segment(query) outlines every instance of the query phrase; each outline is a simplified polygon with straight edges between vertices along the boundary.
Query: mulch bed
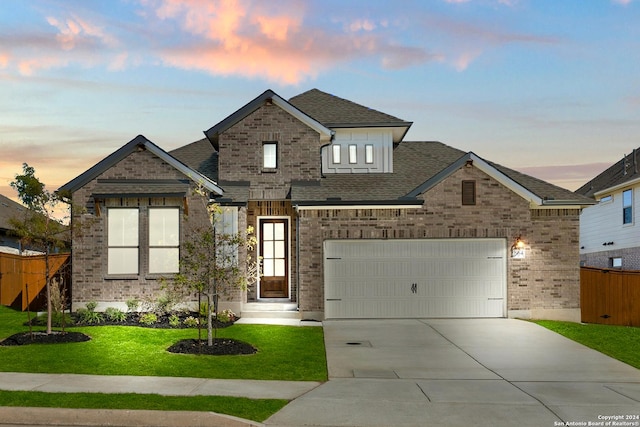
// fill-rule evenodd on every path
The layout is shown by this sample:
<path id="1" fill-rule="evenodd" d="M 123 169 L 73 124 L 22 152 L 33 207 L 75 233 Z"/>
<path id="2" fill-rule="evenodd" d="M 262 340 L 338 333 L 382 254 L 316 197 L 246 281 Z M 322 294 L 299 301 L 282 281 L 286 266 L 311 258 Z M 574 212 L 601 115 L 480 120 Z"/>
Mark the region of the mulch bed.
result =
<path id="1" fill-rule="evenodd" d="M 25 332 L 15 334 L 0 342 L 0 346 L 16 346 L 32 344 L 54 344 L 80 342 L 89 341 L 91 338 L 85 334 L 78 332 L 66 332 L 54 331 L 50 334 L 40 331 L 34 331 L 33 333 Z"/>
<path id="2" fill-rule="evenodd" d="M 200 340 L 200 344 L 197 339 L 191 339 L 181 340 L 166 350 L 173 353 L 190 354 L 219 355 L 226 355 L 255 354 L 258 350 L 248 343 L 228 338 L 213 338 L 213 346 L 208 346 L 206 340 Z"/>

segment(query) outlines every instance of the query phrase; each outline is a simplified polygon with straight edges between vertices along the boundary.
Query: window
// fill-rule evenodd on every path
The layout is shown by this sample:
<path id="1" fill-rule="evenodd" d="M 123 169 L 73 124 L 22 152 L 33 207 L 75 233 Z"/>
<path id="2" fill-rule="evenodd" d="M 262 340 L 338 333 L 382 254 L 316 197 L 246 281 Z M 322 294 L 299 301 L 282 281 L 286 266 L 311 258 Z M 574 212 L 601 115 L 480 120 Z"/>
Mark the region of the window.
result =
<path id="1" fill-rule="evenodd" d="M 223 234 L 229 237 L 238 234 L 238 207 L 221 207 L 221 211 L 216 216 L 214 224 L 215 230 L 218 235 Z M 233 244 L 226 244 L 220 243 L 216 248 L 218 255 L 218 262 L 226 262 L 230 263 L 229 267 L 237 264 L 238 256 L 238 246 Z"/>
<path id="2" fill-rule="evenodd" d="M 616 268 L 622 268 L 622 258 L 620 257 L 614 257 L 609 259 L 609 267 Z"/>
<path id="3" fill-rule="evenodd" d="M 333 145 L 332 148 L 332 163 L 335 164 L 340 164 L 341 162 L 341 146 L 339 145 Z"/>
<path id="4" fill-rule="evenodd" d="M 462 205 L 476 205 L 476 181 L 462 181 Z"/>
<path id="5" fill-rule="evenodd" d="M 263 142 L 263 168 L 268 169 L 277 169 L 277 142 Z"/>
<path id="6" fill-rule="evenodd" d="M 179 272 L 179 250 L 180 234 L 179 223 L 180 221 L 178 208 L 149 208 L 149 273 L 161 274 L 162 273 L 175 273 Z"/>
<path id="7" fill-rule="evenodd" d="M 368 145 L 370 144 L 366 145 L 365 146 L 365 163 L 368 164 L 372 164 L 374 163 L 373 156 L 374 158 L 373 149 L 373 145 Z"/>
<path id="8" fill-rule="evenodd" d="M 138 274 L 139 256 L 138 208 L 110 208 L 108 211 L 108 254 L 107 269 L 108 274 Z"/>
<path id="9" fill-rule="evenodd" d="M 355 145 L 349 145 L 349 162 L 350 164 L 354 164 L 357 163 L 357 146 Z"/>
<path id="10" fill-rule="evenodd" d="M 623 224 L 631 224 L 633 221 L 633 215 L 632 202 L 633 204 L 632 190 L 631 189 L 623 191 Z"/>
<path id="11" fill-rule="evenodd" d="M 602 197 L 599 201 L 600 204 L 611 202 L 613 198 L 612 199 L 612 195 L 609 195 Z"/>

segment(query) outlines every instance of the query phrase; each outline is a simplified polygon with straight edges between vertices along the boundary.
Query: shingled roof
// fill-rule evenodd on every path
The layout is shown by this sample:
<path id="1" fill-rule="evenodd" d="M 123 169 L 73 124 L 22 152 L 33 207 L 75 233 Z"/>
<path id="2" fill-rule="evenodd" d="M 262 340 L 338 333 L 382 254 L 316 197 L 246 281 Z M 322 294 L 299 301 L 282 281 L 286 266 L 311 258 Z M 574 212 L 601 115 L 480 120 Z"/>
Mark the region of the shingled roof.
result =
<path id="1" fill-rule="evenodd" d="M 604 191 L 620 186 L 622 186 L 633 181 L 640 180 L 640 148 L 632 150 L 633 152 L 614 164 L 578 189 L 576 193 L 589 197 L 595 197 L 595 194 Z"/>
<path id="2" fill-rule="evenodd" d="M 27 208 L 3 195 L 0 194 L 0 230 L 9 230 L 14 229 L 9 222 L 9 219 L 14 218 L 20 218 L 21 215 L 23 215 Z"/>
<path id="3" fill-rule="evenodd" d="M 395 126 L 409 126 L 413 124 L 390 115 L 358 104 L 353 102 L 321 91 L 317 89 L 312 89 L 299 95 L 293 97 L 288 101 L 306 114 L 312 117 L 328 127 L 332 128 L 336 127 Z"/>
<path id="4" fill-rule="evenodd" d="M 457 169 L 456 165 L 467 158 L 474 159 L 487 165 L 488 169 L 501 180 L 540 201 L 540 204 L 551 205 L 563 204 L 572 205 L 588 205 L 592 203 L 589 199 L 565 189 L 494 163 L 485 161 L 474 155 L 448 146 L 440 142 L 403 142 L 394 151 L 394 172 L 373 174 L 327 174 L 319 183 L 307 182 L 292 182 L 291 200 L 302 205 L 321 204 L 338 204 L 350 202 L 364 203 L 366 202 L 407 203 L 445 177 L 448 168 Z"/>
<path id="5" fill-rule="evenodd" d="M 317 89 L 312 89 L 290 99 L 289 103 L 307 115 L 314 118 L 325 126 L 332 129 L 345 128 L 388 127 L 394 129 L 393 140 L 397 143 L 401 142 L 408 131 L 412 123 L 339 97 L 321 91 Z"/>

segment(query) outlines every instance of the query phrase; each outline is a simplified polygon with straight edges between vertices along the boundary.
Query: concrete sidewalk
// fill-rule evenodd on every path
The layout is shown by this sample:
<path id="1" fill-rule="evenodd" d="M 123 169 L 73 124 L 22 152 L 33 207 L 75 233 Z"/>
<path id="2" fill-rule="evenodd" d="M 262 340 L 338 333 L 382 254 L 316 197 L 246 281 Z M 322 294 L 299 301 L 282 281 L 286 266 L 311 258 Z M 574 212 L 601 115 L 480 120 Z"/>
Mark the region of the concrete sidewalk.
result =
<path id="1" fill-rule="evenodd" d="M 292 400 L 319 386 L 319 382 L 208 379 L 198 378 L 134 376 L 99 376 L 91 375 L 6 373 L 0 372 L 0 390 L 19 391 L 107 393 L 125 393 L 156 394 L 168 396 L 194 396 L 198 395 L 244 397 L 254 399 L 281 399 Z M 226 426 L 233 427 L 262 425 L 255 422 L 209 412 L 134 411 L 130 410 L 80 410 L 76 409 L 0 407 L 0 425 L 27 425 L 134 426 Z"/>
<path id="2" fill-rule="evenodd" d="M 254 399 L 281 399 L 292 400 L 320 385 L 320 382 L 211 379 L 175 377 L 130 376 L 106 376 L 63 374 L 42 374 L 6 373 L 0 372 L 0 389 L 16 391 L 111 393 L 125 393 L 156 394 L 170 396 L 192 396 L 199 395 L 243 397 Z"/>

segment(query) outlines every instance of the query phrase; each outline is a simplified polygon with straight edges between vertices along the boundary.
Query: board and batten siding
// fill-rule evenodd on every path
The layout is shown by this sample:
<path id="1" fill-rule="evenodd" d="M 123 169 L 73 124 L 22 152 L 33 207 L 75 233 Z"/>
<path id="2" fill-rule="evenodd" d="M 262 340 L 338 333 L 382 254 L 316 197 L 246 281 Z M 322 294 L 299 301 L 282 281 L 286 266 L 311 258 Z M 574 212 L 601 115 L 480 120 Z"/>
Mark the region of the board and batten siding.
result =
<path id="1" fill-rule="evenodd" d="M 393 172 L 393 137 L 391 128 L 378 128 L 374 129 L 337 129 L 332 144 L 322 148 L 322 169 L 324 173 L 388 173 Z M 339 164 L 333 163 L 332 150 L 334 145 L 339 145 L 341 148 L 341 161 Z M 370 144 L 373 148 L 373 163 L 367 164 L 365 161 L 365 146 Z M 349 163 L 349 145 L 355 145 L 358 153 L 356 163 Z"/>
<path id="2" fill-rule="evenodd" d="M 622 190 L 611 194 L 612 200 L 599 203 L 583 210 L 580 217 L 580 253 L 585 254 L 616 249 L 625 249 L 640 246 L 640 188 L 636 187 L 633 191 L 633 222 L 629 224 L 623 224 L 623 215 Z M 610 242 L 614 244 L 603 245 Z"/>

